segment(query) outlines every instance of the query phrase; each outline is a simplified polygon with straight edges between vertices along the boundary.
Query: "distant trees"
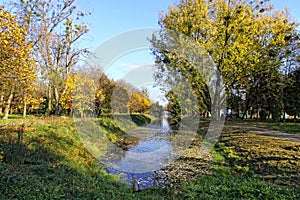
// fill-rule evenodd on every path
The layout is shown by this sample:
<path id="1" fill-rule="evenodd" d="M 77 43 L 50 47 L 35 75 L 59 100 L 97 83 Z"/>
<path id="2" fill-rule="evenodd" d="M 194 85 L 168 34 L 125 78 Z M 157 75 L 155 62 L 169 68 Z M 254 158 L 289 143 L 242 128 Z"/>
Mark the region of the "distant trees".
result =
<path id="1" fill-rule="evenodd" d="M 133 94 L 132 92 L 129 102 L 129 112 L 132 113 L 143 113 L 149 110 L 151 103 L 149 99 L 142 94 L 142 92 L 134 92 Z"/>
<path id="2" fill-rule="evenodd" d="M 71 95 L 68 97 L 71 101 L 71 108 L 70 112 L 76 115 L 81 117 L 90 116 L 98 117 L 99 116 L 108 114 L 109 115 L 116 113 L 144 113 L 148 111 L 152 104 L 149 98 L 143 95 L 143 90 L 140 90 L 123 81 L 115 81 L 106 76 L 100 69 L 94 68 L 86 68 L 76 71 L 74 78 L 74 82 L 70 79 L 72 86 L 70 86 L 71 90 L 66 93 Z"/>
<path id="3" fill-rule="evenodd" d="M 278 110 L 280 117 L 283 106 L 282 95 L 283 84 L 282 64 L 286 62 L 290 55 L 287 50 L 294 41 L 295 44 L 296 23 L 290 17 L 288 11 L 274 11 L 271 4 L 267 1 L 229 0 L 216 0 L 212 1 L 202 0 L 182 0 L 176 6 L 171 5 L 168 12 L 160 17 L 159 23 L 164 30 L 152 37 L 152 46 L 158 68 L 156 78 L 162 85 L 166 85 L 166 77 L 173 77 L 174 71 L 189 81 L 198 97 L 200 102 L 198 110 L 205 109 L 212 111 L 208 104 L 215 104 L 215 99 L 211 99 L 206 88 L 205 74 L 200 74 L 195 70 L 205 58 L 200 50 L 203 48 L 215 63 L 217 74 L 215 82 L 216 86 L 215 90 L 222 88 L 227 92 L 228 108 L 237 111 L 238 116 L 245 117 L 249 110 L 263 110 L 277 120 Z M 182 37 L 175 38 L 172 31 L 187 37 L 194 42 L 194 46 Z M 186 48 L 174 50 L 174 40 L 178 40 L 177 45 L 181 45 Z M 200 47 L 198 56 L 192 51 L 197 45 Z M 170 95 L 167 90 L 166 95 Z M 177 104 L 175 100 L 173 106 Z"/>

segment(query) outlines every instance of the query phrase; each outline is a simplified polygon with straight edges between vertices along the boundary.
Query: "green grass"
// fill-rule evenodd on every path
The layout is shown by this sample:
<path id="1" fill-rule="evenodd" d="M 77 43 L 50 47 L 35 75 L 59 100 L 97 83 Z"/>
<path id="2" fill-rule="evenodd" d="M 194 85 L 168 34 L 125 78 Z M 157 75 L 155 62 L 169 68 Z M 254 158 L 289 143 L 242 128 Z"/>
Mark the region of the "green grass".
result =
<path id="1" fill-rule="evenodd" d="M 286 123 L 288 122 L 284 123 L 270 124 L 268 124 L 270 125 L 266 124 L 267 125 L 266 127 L 272 130 L 280 131 L 293 134 L 299 134 L 300 136 L 300 124 L 298 123 Z"/>
<path id="2" fill-rule="evenodd" d="M 255 126 L 263 128 L 270 130 L 280 131 L 282 132 L 294 134 L 299 134 L 300 136 L 300 122 L 298 121 L 292 122 L 294 121 L 289 120 L 285 122 L 281 122 L 265 121 L 258 121 L 246 119 L 246 120 L 241 121 L 239 120 L 234 120 L 235 124 L 236 123 Z"/>
<path id="3" fill-rule="evenodd" d="M 0 199 L 83 199 L 167 199 L 168 194 L 165 191 L 157 194 L 157 190 L 151 190 L 141 193 L 133 193 L 131 188 L 128 188 L 124 183 L 120 182 L 116 176 L 110 175 L 101 170 L 101 166 L 90 153 L 81 141 L 73 121 L 71 118 L 47 118 L 44 122 L 36 123 L 31 123 L 25 127 L 24 136 L 21 142 L 17 142 L 19 125 L 4 126 L 0 127 Z M 111 134 L 122 135 L 125 129 L 136 126 L 136 124 L 123 118 L 120 123 L 124 123 L 124 130 L 117 126 L 118 123 L 110 118 L 101 118 L 97 121 L 107 133 Z M 141 119 L 147 117 L 141 116 L 139 123 L 141 123 Z"/>
<path id="4" fill-rule="evenodd" d="M 232 174 L 223 169 L 218 169 L 211 175 L 205 175 L 198 178 L 197 180 L 190 182 L 182 188 L 181 195 L 182 199 L 243 199 L 296 199 L 300 197 L 298 191 L 291 189 L 282 188 L 267 184 L 262 180 L 258 177 L 250 173 L 246 173 L 242 176 L 238 174 Z"/>
<path id="5" fill-rule="evenodd" d="M 2 120 L 2 116 L 0 114 L 0 123 L 18 122 L 22 121 L 26 121 L 35 119 L 39 118 L 40 119 L 45 118 L 41 116 L 42 117 L 38 117 L 31 115 L 27 115 L 25 118 L 21 115 L 11 114 L 13 115 L 9 115 L 8 119 L 4 120 Z"/>
<path id="6" fill-rule="evenodd" d="M 52 123 L 50 122 L 35 124 L 25 127 L 24 137 L 21 143 L 17 141 L 17 134 L 18 126 L 1 127 L 0 132 L 0 150 L 1 154 L 0 165 L 0 199 L 98 199 L 131 199 L 135 197 L 124 184 L 119 182 L 115 177 L 104 173 L 93 157 L 88 151 L 80 140 L 73 123 L 72 119 L 60 119 Z"/>
<path id="7" fill-rule="evenodd" d="M 293 188 L 285 188 L 276 186 L 265 182 L 259 177 L 251 172 L 249 169 L 234 165 L 240 158 L 233 149 L 221 144 L 214 151 L 215 157 L 214 162 L 215 166 L 213 175 L 204 175 L 199 177 L 195 180 L 189 182 L 176 188 L 155 188 L 135 193 L 123 183 L 120 182 L 116 176 L 109 175 L 101 170 L 101 165 L 96 162 L 95 159 L 83 144 L 71 118 L 61 118 L 48 118 L 38 123 L 33 123 L 25 126 L 24 136 L 22 141 L 18 140 L 18 133 L 19 125 L 13 126 L 6 126 L 0 127 L 0 199 L 121 199 L 224 199 L 299 199 L 300 192 Z M 125 117 L 121 117 L 114 121 L 109 117 L 103 117 L 96 121 L 102 126 L 98 128 L 104 131 L 108 135 L 115 135 L 119 137 L 129 129 L 141 123 L 148 116 L 136 116 L 137 120 L 129 120 Z"/>

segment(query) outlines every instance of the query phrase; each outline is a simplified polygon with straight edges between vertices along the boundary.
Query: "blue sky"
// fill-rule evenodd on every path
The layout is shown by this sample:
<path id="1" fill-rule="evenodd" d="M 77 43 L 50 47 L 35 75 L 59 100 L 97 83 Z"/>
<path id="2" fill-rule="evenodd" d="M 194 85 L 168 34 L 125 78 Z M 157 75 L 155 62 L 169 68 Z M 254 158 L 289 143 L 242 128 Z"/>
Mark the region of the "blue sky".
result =
<path id="1" fill-rule="evenodd" d="M 96 45 L 99 44 L 105 40 L 110 38 L 115 35 L 132 29 L 147 27 L 158 27 L 158 18 L 160 10 L 167 10 L 169 5 L 178 1 L 170 0 L 97 0 L 79 0 L 79 7 L 84 10 L 92 12 L 91 16 L 87 19 L 90 25 L 90 36 L 89 40 L 91 40 L 90 46 L 96 48 Z"/>
<path id="2" fill-rule="evenodd" d="M 163 11 L 167 12 L 168 8 L 170 4 L 177 4 L 180 0 L 102 0 L 98 1 L 94 0 L 79 0 L 79 6 L 80 8 L 87 11 L 91 11 L 92 14 L 86 19 L 90 25 L 90 32 L 84 43 L 90 48 L 94 49 L 101 45 L 105 41 L 113 39 L 117 35 L 127 31 L 140 28 L 151 27 L 159 28 L 158 22 L 159 16 L 159 12 Z M 147 49 L 141 49 L 138 51 L 131 52 L 116 58 L 114 62 L 104 68 L 103 71 L 111 77 L 115 79 L 123 79 L 126 81 L 131 83 L 137 87 L 148 87 L 151 92 L 151 98 L 154 100 L 159 100 L 157 97 L 161 95 L 158 89 L 153 89 L 152 86 L 155 80 L 149 81 L 149 75 L 154 69 L 150 67 L 154 62 L 149 50 Z M 284 10 L 287 6 L 291 14 L 298 21 L 300 21 L 300 13 L 297 8 L 300 8 L 300 0 L 271 0 L 276 9 Z M 140 78 L 145 76 L 145 80 L 143 84 L 141 84 Z M 148 71 L 141 69 L 148 69 Z M 108 52 L 111 49 L 107 49 Z"/>
<path id="3" fill-rule="evenodd" d="M 177 4 L 180 0 L 79 0 L 79 7 L 84 10 L 91 11 L 92 15 L 88 17 L 86 21 L 90 24 L 90 31 L 89 38 L 87 41 L 89 45 L 92 49 L 96 47 L 106 40 L 117 34 L 133 29 L 147 27 L 159 27 L 158 25 L 159 11 L 163 10 L 167 11 L 170 4 Z M 290 13 L 300 22 L 300 0 L 270 0 L 274 5 L 276 9 L 284 10 L 286 6 L 289 7 Z"/>

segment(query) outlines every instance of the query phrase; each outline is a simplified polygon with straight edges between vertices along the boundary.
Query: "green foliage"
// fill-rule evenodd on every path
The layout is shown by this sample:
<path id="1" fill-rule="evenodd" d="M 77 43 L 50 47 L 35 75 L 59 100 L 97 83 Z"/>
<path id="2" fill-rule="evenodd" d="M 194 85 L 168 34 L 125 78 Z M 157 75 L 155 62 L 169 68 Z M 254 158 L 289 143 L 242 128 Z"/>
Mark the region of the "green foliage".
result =
<path id="1" fill-rule="evenodd" d="M 295 116 L 295 117 L 300 115 L 300 96 L 299 98 L 300 90 L 300 68 L 298 68 L 298 69 L 290 73 L 288 77 L 289 79 L 289 81 L 285 88 L 286 95 L 284 99 L 285 105 L 285 111 L 290 115 Z"/>
<path id="2" fill-rule="evenodd" d="M 160 119 L 161 116 L 164 110 L 163 106 L 160 105 L 158 101 L 155 103 L 150 107 L 149 114 L 154 117 Z"/>
<path id="3" fill-rule="evenodd" d="M 181 112 L 181 108 L 180 103 L 178 99 L 178 97 L 176 97 L 172 91 L 170 92 L 166 95 L 166 96 L 168 100 L 168 103 L 167 108 L 170 113 L 171 111 L 171 114 L 175 117 L 176 117 L 180 116 Z"/>
<path id="4" fill-rule="evenodd" d="M 168 85 L 176 85 L 182 77 L 188 80 L 198 98 L 199 106 L 202 110 L 210 109 L 209 104 L 216 105 L 222 104 L 221 97 L 210 99 L 211 91 L 205 87 L 208 75 L 204 72 L 194 70 L 202 64 L 206 67 L 211 66 L 206 61 L 205 52 L 211 57 L 215 64 L 217 71 L 215 78 L 215 87 L 213 91 L 217 94 L 221 88 L 225 88 L 230 96 L 236 96 L 230 107 L 238 112 L 243 109 L 245 114 L 250 107 L 258 108 L 260 106 L 273 113 L 277 121 L 277 111 L 271 110 L 273 105 L 281 109 L 282 99 L 282 83 L 281 63 L 286 60 L 284 53 L 289 45 L 300 38 L 294 37 L 296 24 L 290 17 L 288 13 L 273 10 L 268 1 L 241 1 L 235 0 L 231 1 L 219 0 L 214 1 L 196 0 L 181 1 L 176 5 L 170 7 L 167 13 L 161 16 L 159 22 L 163 30 L 152 37 L 152 50 L 159 68 L 155 78 L 169 91 Z M 212 113 L 217 112 L 212 109 Z"/>
<path id="5" fill-rule="evenodd" d="M 110 79 L 103 73 L 97 75 L 101 77 L 97 80 L 97 93 L 103 95 L 96 96 L 95 103 L 95 107 L 96 115 L 98 116 L 102 114 L 112 113 L 111 112 L 112 110 L 111 103 L 113 103 L 112 97 L 114 89 L 115 89 L 116 85 L 115 81 Z"/>

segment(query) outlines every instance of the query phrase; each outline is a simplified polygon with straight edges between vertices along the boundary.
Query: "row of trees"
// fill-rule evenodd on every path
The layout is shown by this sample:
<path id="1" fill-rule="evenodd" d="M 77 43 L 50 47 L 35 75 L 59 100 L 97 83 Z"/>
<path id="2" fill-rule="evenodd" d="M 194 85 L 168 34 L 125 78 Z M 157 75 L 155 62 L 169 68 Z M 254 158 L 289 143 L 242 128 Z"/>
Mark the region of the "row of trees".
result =
<path id="1" fill-rule="evenodd" d="M 68 109 L 70 113 L 77 115 L 83 116 L 93 114 L 97 116 L 102 114 L 121 113 L 143 113 L 147 112 L 153 103 L 150 101 L 148 93 L 146 89 L 140 90 L 127 83 L 123 81 L 119 81 L 115 82 L 114 80 L 110 79 L 98 69 L 86 69 L 81 71 L 75 75 L 75 83 L 72 83 L 68 92 L 69 95 L 68 100 L 70 106 L 64 107 L 64 109 Z"/>
<path id="2" fill-rule="evenodd" d="M 199 103 L 193 108 L 196 112 L 208 110 L 213 113 L 219 112 L 210 106 L 221 102 L 222 94 L 217 100 L 215 94 L 213 99 L 207 83 L 207 77 L 204 70 L 199 73 L 198 67 L 204 59 L 203 49 L 215 63 L 213 67 L 216 72 L 214 83 L 214 89 L 217 94 L 223 88 L 227 95 L 227 108 L 237 111 L 237 116 L 246 117 L 247 113 L 256 113 L 259 109 L 261 117 L 271 116 L 277 121 L 283 112 L 296 116 L 300 114 L 299 109 L 299 52 L 300 42 L 297 30 L 297 24 L 290 15 L 287 9 L 283 11 L 274 10 L 268 0 L 183 0 L 174 6 L 170 6 L 168 13 L 162 14 L 159 21 L 162 31 L 152 36 L 152 51 L 155 56 L 158 67 L 156 78 L 163 86 L 167 86 L 171 89 L 167 92 L 170 102 L 170 107 L 176 104 L 174 112 L 179 112 L 178 105 L 179 96 L 174 96 L 170 92 L 177 79 L 187 79 L 198 98 Z M 198 46 L 198 54 L 190 51 Z M 205 62 L 204 67 L 208 67 L 212 64 Z M 216 108 L 221 108 L 217 104 Z"/>
<path id="3" fill-rule="evenodd" d="M 22 113 L 25 117 L 27 112 L 34 112 L 59 115 L 63 113 L 73 113 L 74 109 L 80 113 L 89 112 L 95 110 L 98 115 L 114 111 L 119 112 L 145 112 L 151 105 L 149 97 L 145 96 L 142 91 L 131 89 L 134 87 L 124 84 L 119 84 L 105 76 L 101 71 L 95 71 L 81 70 L 77 67 L 83 58 L 92 55 L 87 48 L 82 48 L 80 44 L 88 32 L 88 27 L 82 20 L 90 13 L 84 13 L 77 9 L 75 0 L 17 0 L 9 2 L 6 8 L 0 6 L 0 113 L 3 119 L 7 119 L 9 113 L 15 112 Z M 91 87 L 95 92 L 92 97 L 81 95 L 90 90 Z M 120 101 L 116 98 L 112 98 L 114 93 L 119 92 Z M 80 92 L 85 87 L 89 89 Z M 95 72 L 98 77 L 95 78 Z M 89 104 L 92 100 L 93 104 Z"/>

